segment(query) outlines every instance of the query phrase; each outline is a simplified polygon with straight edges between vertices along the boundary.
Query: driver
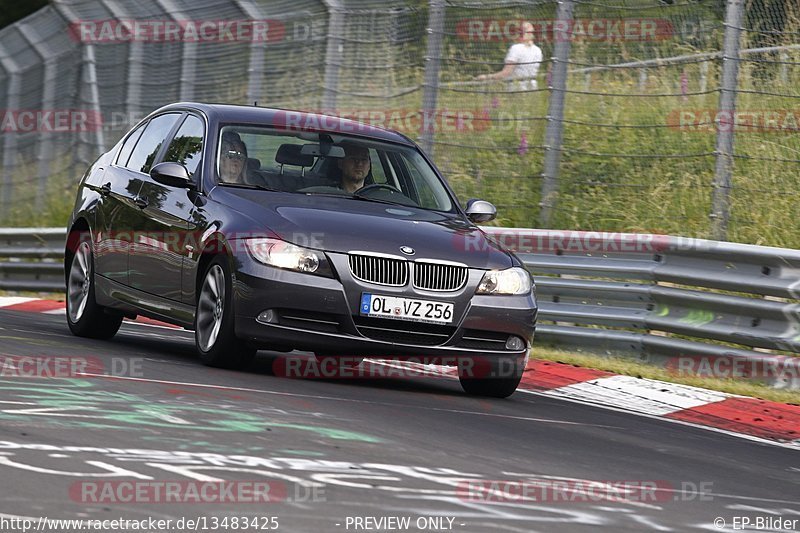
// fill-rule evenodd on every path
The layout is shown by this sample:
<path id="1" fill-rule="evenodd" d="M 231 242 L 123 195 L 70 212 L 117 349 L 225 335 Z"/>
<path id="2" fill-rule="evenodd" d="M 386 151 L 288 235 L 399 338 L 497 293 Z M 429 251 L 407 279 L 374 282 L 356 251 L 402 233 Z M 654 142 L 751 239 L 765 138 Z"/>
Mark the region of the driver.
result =
<path id="1" fill-rule="evenodd" d="M 356 144 L 348 143 L 343 143 L 341 146 L 345 149 L 345 157 L 337 161 L 338 167 L 341 171 L 341 182 L 340 187 L 349 193 L 353 193 L 364 186 L 364 182 L 371 169 L 371 163 L 369 155 L 369 150 L 365 147 Z"/>

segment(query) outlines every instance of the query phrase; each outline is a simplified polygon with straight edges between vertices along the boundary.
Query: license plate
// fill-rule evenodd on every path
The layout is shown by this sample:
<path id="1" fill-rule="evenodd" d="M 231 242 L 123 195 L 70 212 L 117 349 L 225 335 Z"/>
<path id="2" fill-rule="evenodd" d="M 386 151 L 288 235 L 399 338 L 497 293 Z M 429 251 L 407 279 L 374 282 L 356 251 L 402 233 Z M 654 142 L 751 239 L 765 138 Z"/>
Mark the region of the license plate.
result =
<path id="1" fill-rule="evenodd" d="M 454 303 L 428 301 L 367 293 L 362 293 L 360 309 L 360 315 L 411 321 L 434 323 L 452 323 Z"/>

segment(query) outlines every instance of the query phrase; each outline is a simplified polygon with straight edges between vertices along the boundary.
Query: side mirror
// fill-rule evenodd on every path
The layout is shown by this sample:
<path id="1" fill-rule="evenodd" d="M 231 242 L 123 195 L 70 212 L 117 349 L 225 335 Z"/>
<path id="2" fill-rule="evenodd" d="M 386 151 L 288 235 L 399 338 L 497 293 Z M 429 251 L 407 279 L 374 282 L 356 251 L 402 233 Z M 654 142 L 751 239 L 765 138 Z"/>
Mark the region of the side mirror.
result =
<path id="1" fill-rule="evenodd" d="M 162 162 L 151 168 L 150 175 L 155 182 L 172 187 L 190 189 L 194 187 L 190 176 L 185 166 L 181 164 L 173 162 Z"/>
<path id="2" fill-rule="evenodd" d="M 467 201 L 466 209 L 466 213 L 469 220 L 475 223 L 479 223 L 488 222 L 496 218 L 497 211 L 494 205 L 487 201 L 476 199 L 471 199 Z"/>

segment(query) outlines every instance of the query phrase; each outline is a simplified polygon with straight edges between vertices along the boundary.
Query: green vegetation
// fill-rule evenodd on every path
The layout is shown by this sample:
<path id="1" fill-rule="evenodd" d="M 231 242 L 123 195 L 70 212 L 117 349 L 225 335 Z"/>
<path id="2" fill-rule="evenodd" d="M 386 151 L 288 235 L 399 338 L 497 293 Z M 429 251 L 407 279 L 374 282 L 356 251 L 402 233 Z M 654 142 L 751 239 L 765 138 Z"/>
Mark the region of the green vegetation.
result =
<path id="1" fill-rule="evenodd" d="M 588 81 L 585 75 L 572 76 L 566 102 L 559 198 L 551 226 L 555 228 L 658 233 L 710 238 L 710 217 L 715 164 L 715 116 L 718 94 L 653 97 L 600 96 L 577 93 L 640 94 L 680 94 L 680 78 L 690 80 L 687 93 L 699 92 L 700 66 L 650 68 L 645 86 L 640 88 L 637 72 L 594 73 Z M 729 241 L 800 249 L 800 226 L 793 208 L 800 191 L 800 67 L 769 73 L 770 79 L 758 80 L 752 64 L 742 66 L 742 89 L 792 95 L 785 98 L 740 92 L 737 102 L 743 124 L 736 129 Z M 498 204 L 501 225 L 537 228 L 543 165 L 547 108 L 546 92 L 527 95 L 505 94 L 480 96 L 447 92 L 441 106 L 448 109 L 487 110 L 490 127 L 469 135 L 454 132 L 437 145 L 436 159 L 462 198 L 478 196 Z M 705 74 L 708 88 L 717 87 L 719 71 L 715 64 Z M 800 53 L 794 51 L 789 61 L 800 62 Z M 524 154 L 523 135 L 529 149 Z"/>

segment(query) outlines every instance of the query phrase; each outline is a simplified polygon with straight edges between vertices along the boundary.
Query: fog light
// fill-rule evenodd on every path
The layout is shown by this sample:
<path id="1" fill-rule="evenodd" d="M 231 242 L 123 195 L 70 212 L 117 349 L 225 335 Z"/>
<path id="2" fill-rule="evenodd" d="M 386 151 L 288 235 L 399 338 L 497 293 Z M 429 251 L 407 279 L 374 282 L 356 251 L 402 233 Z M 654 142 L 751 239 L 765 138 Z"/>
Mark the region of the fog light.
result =
<path id="1" fill-rule="evenodd" d="M 520 338 L 516 336 L 510 336 L 506 342 L 505 346 L 507 350 L 514 351 L 519 351 L 524 349 L 525 345 L 524 341 Z"/>
<path id="2" fill-rule="evenodd" d="M 271 310 L 266 310 L 261 312 L 257 317 L 257 321 L 264 323 L 277 323 L 278 321 L 277 313 L 273 310 L 269 309 Z"/>

